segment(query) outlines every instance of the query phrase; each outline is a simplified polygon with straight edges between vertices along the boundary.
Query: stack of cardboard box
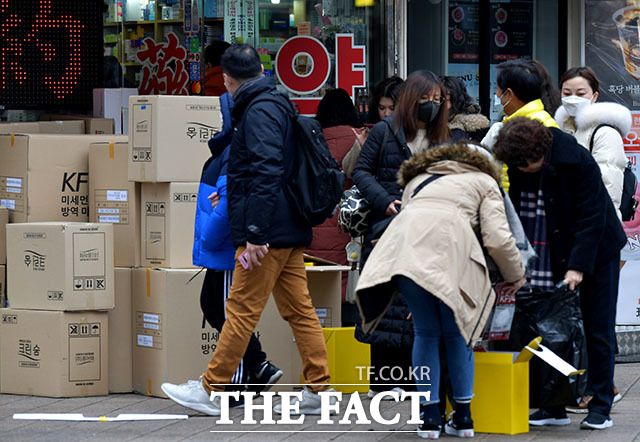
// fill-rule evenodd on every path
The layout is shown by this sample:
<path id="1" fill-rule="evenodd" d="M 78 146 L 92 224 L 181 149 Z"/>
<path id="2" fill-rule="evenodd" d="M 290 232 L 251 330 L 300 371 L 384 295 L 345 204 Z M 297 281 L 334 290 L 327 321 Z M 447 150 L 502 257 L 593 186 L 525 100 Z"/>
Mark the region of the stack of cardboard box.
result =
<path id="1" fill-rule="evenodd" d="M 218 97 L 130 96 L 129 136 L 43 135 L 38 132 L 43 122 L 31 123 L 34 134 L 0 134 L 0 238 L 6 222 L 19 223 L 8 227 L 9 248 L 7 286 L 9 309 L 2 311 L 0 362 L 0 388 L 5 392 L 66 396 L 135 391 L 147 395 L 164 396 L 159 386 L 164 382 L 177 383 L 199 378 L 216 348 L 219 332 L 209 326 L 202 315 L 199 299 L 205 272 L 192 266 L 195 209 L 202 168 L 211 155 L 207 143 L 223 126 Z M 256 329 L 269 359 L 286 372 L 282 384 L 299 384 L 301 364 L 293 334 L 271 299 Z M 313 259 L 307 267 L 310 293 L 323 327 L 340 327 L 340 285 L 342 267 Z M 0 240 L 0 297 L 5 292 L 4 245 Z M 84 241 L 92 235 L 96 244 Z M 15 354 L 22 358 L 17 364 Z M 52 372 L 56 381 L 50 382 Z"/>
<path id="2" fill-rule="evenodd" d="M 163 382 L 181 383 L 189 379 L 197 379 L 213 354 L 219 331 L 210 327 L 203 318 L 199 301 L 204 275 L 203 271 L 194 268 L 192 261 L 195 216 L 199 183 L 202 167 L 211 154 L 206 142 L 223 127 L 219 99 L 215 97 L 135 96 L 129 98 L 129 144 L 125 162 L 120 167 L 126 168 L 130 182 L 136 182 L 140 189 L 140 206 L 139 267 L 132 270 L 133 304 L 133 390 L 143 394 L 165 397 L 160 388 Z"/>
<path id="3" fill-rule="evenodd" d="M 1 392 L 55 396 L 76 396 L 106 394 L 108 390 L 107 371 L 107 313 L 102 311 L 114 308 L 112 227 L 88 224 L 89 218 L 88 164 L 90 142 L 98 140 L 113 140 L 115 136 L 56 135 L 8 133 L 0 136 L 0 297 L 7 296 L 10 309 L 3 309 L 0 314 L 0 388 Z M 0 307 L 6 306 L 3 298 Z M 10 125 L 2 125 L 1 130 Z"/>

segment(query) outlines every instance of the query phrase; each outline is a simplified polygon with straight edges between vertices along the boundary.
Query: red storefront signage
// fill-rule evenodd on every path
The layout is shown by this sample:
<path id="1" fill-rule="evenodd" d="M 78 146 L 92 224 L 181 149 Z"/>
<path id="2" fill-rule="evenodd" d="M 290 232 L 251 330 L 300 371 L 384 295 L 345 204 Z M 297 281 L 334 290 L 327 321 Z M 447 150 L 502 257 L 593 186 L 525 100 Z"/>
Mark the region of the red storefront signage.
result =
<path id="1" fill-rule="evenodd" d="M 188 86 L 189 76 L 185 64 L 187 53 L 186 49 L 179 44 L 178 37 L 173 33 L 169 33 L 165 42 L 157 43 L 151 38 L 146 38 L 143 42 L 145 46 L 137 55 L 139 61 L 144 64 L 142 69 L 143 77 L 139 91 L 140 95 L 188 95 Z"/>
<path id="2" fill-rule="evenodd" d="M 331 70 L 331 62 L 329 53 L 323 44 L 313 37 L 300 35 L 288 39 L 281 47 L 276 56 L 276 73 L 282 85 L 290 92 L 297 95 L 309 95 L 319 90 L 328 80 Z M 356 88 L 366 87 L 365 76 L 365 46 L 353 44 L 353 34 L 336 34 L 335 58 L 336 62 L 336 86 L 346 90 L 354 99 Z M 297 104 L 302 114 L 315 114 L 321 98 L 317 97 L 298 97 L 290 100 Z M 295 67 L 296 59 L 301 56 L 306 56 L 311 60 L 312 64 L 309 71 L 302 73 Z"/>

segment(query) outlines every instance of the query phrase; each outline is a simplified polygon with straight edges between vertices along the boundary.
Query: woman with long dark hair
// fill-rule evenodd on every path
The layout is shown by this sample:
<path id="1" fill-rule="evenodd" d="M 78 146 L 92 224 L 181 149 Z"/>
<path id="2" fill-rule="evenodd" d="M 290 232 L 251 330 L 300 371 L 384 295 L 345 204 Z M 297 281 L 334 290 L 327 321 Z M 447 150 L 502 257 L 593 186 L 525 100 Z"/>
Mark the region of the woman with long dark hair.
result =
<path id="1" fill-rule="evenodd" d="M 451 76 L 443 76 L 442 80 L 447 96 L 446 104 L 449 110 L 449 127 L 451 131 L 453 140 L 457 142 L 464 140 L 470 140 L 479 142 L 486 134 L 490 126 L 490 122 L 488 118 L 481 114 L 481 108 L 468 93 L 466 86 L 459 78 Z"/>
<path id="2" fill-rule="evenodd" d="M 449 141 L 448 110 L 443 104 L 445 100 L 445 91 L 436 75 L 428 71 L 417 71 L 410 75 L 399 91 L 393 113 L 374 126 L 365 142 L 353 172 L 353 181 L 372 207 L 369 217 L 369 228 L 364 237 L 360 265 L 361 271 L 373 247 L 373 242 L 380 236 L 386 225 L 401 207 L 402 191 L 396 180 L 398 171 L 402 163 L 420 151 Z M 399 367 L 406 376 L 411 366 L 411 351 L 413 340 L 413 330 L 406 301 L 401 295 L 396 297 L 373 334 L 364 335 L 359 325 L 356 330 L 356 339 L 371 344 L 371 365 L 375 369 L 370 381 L 372 393 L 399 388 L 398 381 L 393 382 L 387 375 L 390 367 Z"/>

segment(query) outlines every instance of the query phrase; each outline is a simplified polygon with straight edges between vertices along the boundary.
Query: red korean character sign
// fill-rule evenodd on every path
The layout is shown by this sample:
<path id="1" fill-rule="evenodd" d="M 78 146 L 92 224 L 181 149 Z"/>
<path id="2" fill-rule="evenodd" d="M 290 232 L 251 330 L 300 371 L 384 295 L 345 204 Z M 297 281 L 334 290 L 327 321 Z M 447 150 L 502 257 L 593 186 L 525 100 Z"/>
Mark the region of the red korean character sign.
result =
<path id="1" fill-rule="evenodd" d="M 319 90 L 327 81 L 331 72 L 331 61 L 329 53 L 324 45 L 318 40 L 309 36 L 297 36 L 289 39 L 283 44 L 276 56 L 276 75 L 283 86 L 290 92 L 297 95 L 310 95 Z M 353 34 L 336 34 L 336 87 L 344 89 L 354 98 L 356 88 L 366 87 L 365 76 L 365 46 L 353 44 Z M 301 113 L 307 115 L 315 114 L 321 98 L 317 97 L 296 97 L 291 100 L 299 107 Z"/>

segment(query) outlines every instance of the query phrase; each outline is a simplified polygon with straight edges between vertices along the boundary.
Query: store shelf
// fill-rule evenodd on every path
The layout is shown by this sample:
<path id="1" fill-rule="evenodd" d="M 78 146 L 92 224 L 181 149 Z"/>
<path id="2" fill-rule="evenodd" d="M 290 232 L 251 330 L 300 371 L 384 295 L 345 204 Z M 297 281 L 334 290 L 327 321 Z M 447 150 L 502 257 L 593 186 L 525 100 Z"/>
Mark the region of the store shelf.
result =
<path id="1" fill-rule="evenodd" d="M 104 25 L 102 26 L 107 27 L 114 27 L 118 26 L 122 24 L 122 22 L 106 22 L 102 24 Z"/>
<path id="2" fill-rule="evenodd" d="M 155 21 L 127 21 L 123 23 L 126 25 L 153 25 L 157 22 Z"/>
<path id="3" fill-rule="evenodd" d="M 183 23 L 183 19 L 172 19 L 170 20 L 158 20 L 157 23 L 160 24 L 176 24 L 180 23 L 181 24 Z"/>

